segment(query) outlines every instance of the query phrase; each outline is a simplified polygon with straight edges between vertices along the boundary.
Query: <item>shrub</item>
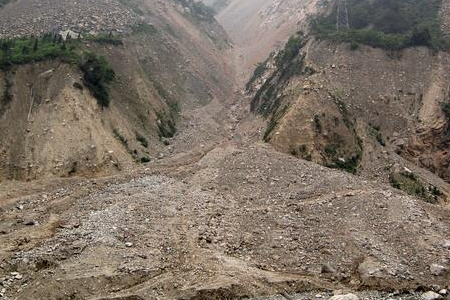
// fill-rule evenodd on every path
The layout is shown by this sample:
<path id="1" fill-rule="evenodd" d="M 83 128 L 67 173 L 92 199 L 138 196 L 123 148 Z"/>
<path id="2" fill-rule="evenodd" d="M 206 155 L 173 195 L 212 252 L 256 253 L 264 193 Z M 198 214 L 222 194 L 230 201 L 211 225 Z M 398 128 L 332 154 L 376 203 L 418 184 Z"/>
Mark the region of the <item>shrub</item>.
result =
<path id="1" fill-rule="evenodd" d="M 121 135 L 117 129 L 113 129 L 113 134 L 115 138 L 121 142 L 123 146 L 125 146 L 128 150 L 128 140 L 122 135 Z"/>
<path id="2" fill-rule="evenodd" d="M 136 138 L 139 143 L 145 148 L 149 147 L 148 146 L 148 141 L 144 136 L 137 132 L 136 134 Z"/>
<path id="3" fill-rule="evenodd" d="M 435 186 L 430 186 L 427 188 L 423 182 L 415 175 L 409 172 L 395 172 L 390 174 L 389 178 L 391 186 L 395 188 L 403 191 L 411 195 L 421 198 L 427 202 L 432 203 L 436 203 L 439 197 L 440 197 L 444 194 Z"/>
<path id="4" fill-rule="evenodd" d="M 8 76 L 6 76 L 4 90 L 2 101 L 1 101 L 3 105 L 4 105 L 12 101 L 13 98 L 12 91 L 13 84 L 11 80 Z"/>
<path id="5" fill-rule="evenodd" d="M 316 132 L 318 133 L 322 133 L 322 126 L 319 115 L 315 115 L 313 121 L 314 119 L 314 127 Z"/>
<path id="6" fill-rule="evenodd" d="M 361 159 L 361 156 L 362 155 L 358 154 L 351 157 L 342 160 L 338 159 L 335 160 L 333 165 L 331 167 L 340 169 L 345 171 L 349 173 L 356 174 L 359 163 Z"/>
<path id="7" fill-rule="evenodd" d="M 146 163 L 151 162 L 151 161 L 150 157 L 146 156 L 144 156 L 140 158 L 140 162 L 142 163 Z"/>
<path id="8" fill-rule="evenodd" d="M 164 112 L 156 112 L 156 114 L 158 118 L 158 123 L 159 137 L 162 138 L 172 138 L 175 134 L 177 130 L 176 126 L 174 121 L 170 115 L 169 116 Z"/>
<path id="9" fill-rule="evenodd" d="M 115 74 L 113 70 L 109 65 L 105 58 L 92 53 L 85 53 L 83 56 L 79 66 L 80 70 L 84 73 L 83 78 L 84 85 L 88 87 L 92 94 L 97 100 L 98 104 L 103 108 L 108 107 L 110 102 L 109 96 L 108 85 L 114 78 Z"/>

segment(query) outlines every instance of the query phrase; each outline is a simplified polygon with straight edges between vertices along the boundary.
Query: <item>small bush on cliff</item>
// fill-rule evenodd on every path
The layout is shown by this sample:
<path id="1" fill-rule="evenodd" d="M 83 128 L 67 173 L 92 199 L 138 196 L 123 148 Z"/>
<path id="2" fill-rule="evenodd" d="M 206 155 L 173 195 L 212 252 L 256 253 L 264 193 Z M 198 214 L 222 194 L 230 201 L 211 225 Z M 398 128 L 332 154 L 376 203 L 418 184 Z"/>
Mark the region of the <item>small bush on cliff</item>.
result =
<path id="1" fill-rule="evenodd" d="M 89 89 L 93 95 L 97 100 L 98 104 L 103 108 L 108 107 L 110 102 L 109 96 L 108 85 L 114 78 L 115 74 L 113 70 L 109 65 L 105 58 L 92 53 L 87 53 L 83 55 L 83 56 L 79 65 L 80 70 L 83 72 L 83 82 Z"/>

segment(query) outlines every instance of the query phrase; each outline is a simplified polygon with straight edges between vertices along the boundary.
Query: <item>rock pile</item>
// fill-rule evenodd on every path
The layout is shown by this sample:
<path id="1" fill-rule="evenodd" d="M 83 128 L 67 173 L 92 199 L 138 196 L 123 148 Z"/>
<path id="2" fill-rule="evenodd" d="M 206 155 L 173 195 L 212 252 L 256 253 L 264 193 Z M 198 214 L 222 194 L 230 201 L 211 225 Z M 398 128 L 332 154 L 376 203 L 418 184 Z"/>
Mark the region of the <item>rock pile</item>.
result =
<path id="1" fill-rule="evenodd" d="M 131 26 L 137 22 L 138 16 L 131 10 L 125 7 L 115 0 L 103 0 L 99 1 L 85 0 L 69 1 L 71 0 L 32 0 L 30 1 L 17 1 L 6 6 L 0 10 L 0 38 L 9 38 L 34 35 L 40 35 L 49 32 L 57 32 L 70 29 L 76 32 L 90 32 L 90 33 L 115 31 L 116 32 L 123 32 L 129 30 Z"/>

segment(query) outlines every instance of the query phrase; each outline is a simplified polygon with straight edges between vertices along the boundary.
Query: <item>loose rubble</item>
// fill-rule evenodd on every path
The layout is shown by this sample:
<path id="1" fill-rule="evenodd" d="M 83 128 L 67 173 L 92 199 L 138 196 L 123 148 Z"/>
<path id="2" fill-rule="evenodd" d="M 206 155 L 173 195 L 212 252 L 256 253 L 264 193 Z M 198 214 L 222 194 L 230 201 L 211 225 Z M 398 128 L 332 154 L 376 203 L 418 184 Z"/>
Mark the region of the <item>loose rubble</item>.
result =
<path id="1" fill-rule="evenodd" d="M 132 26 L 138 22 L 139 18 L 131 9 L 122 5 L 116 0 L 100 0 L 96 1 L 86 0 L 79 0 L 75 1 L 65 0 L 30 0 L 26 1 L 20 0 L 11 3 L 0 10 L 0 39 L 28 36 L 38 36 L 50 32 L 57 32 L 69 30 L 76 32 L 90 33 L 107 32 L 124 32 L 129 31 Z"/>
<path id="2" fill-rule="evenodd" d="M 26 300 L 38 296 L 43 299 L 56 299 L 61 296 L 60 287 L 63 283 L 65 294 L 77 293 L 86 298 L 101 295 L 140 295 L 144 299 L 155 297 L 186 298 L 205 293 L 220 294 L 219 290 L 226 290 L 231 298 L 281 293 L 294 294 L 300 290 L 311 291 L 313 299 L 327 299 L 333 296 L 323 292 L 345 286 L 351 291 L 361 285 L 378 289 L 414 289 L 420 286 L 430 287 L 429 298 L 448 286 L 447 275 L 433 276 L 429 267 L 433 262 L 444 262 L 449 251 L 441 246 L 442 238 L 448 235 L 450 215 L 448 211 L 394 191 L 386 198 L 386 187 L 374 182 L 364 182 L 352 175 L 329 169 L 279 153 L 265 145 L 222 145 L 192 160 L 180 158 L 172 163 L 176 167 L 150 174 L 159 162 L 148 165 L 145 171 L 108 179 L 83 182 L 52 191 L 45 190 L 46 198 L 39 194 L 22 197 L 3 207 L 0 228 L 9 233 L 0 236 L 0 242 L 6 251 L 0 251 L 0 278 L 5 277 L 5 295 Z M 331 299 L 363 299 L 355 293 L 341 292 Z M 14 221 L 30 216 L 40 225 L 30 226 Z M 124 286 L 139 284 L 141 290 L 133 291 Z M 104 278 L 112 278 L 109 284 L 104 283 Z M 88 289 L 81 293 L 80 284 Z M 17 210 L 16 205 L 23 205 L 23 210 Z"/>

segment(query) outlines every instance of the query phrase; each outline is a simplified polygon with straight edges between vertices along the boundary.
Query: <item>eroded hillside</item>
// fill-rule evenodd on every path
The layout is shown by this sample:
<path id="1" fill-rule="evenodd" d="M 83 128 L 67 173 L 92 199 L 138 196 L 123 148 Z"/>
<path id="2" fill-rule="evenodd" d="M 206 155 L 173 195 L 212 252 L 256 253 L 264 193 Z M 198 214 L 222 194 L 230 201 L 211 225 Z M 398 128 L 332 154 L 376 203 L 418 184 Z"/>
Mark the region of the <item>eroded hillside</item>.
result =
<path id="1" fill-rule="evenodd" d="M 94 5 L 80 2 L 76 10 L 62 2 L 37 2 L 38 8 L 30 7 L 22 10 L 23 0 L 6 5 L 0 12 L 27 22 L 30 27 L 23 27 L 3 19 L 0 28 L 11 35 L 36 33 L 52 30 L 47 17 L 52 18 L 55 13 L 62 17 L 57 31 L 70 28 L 81 42 L 76 45 L 80 53 L 88 51 L 104 56 L 116 74 L 115 78 L 109 85 L 109 108 L 102 108 L 89 90 L 78 67 L 58 59 L 52 59 L 37 63 L 19 61 L 4 67 L 0 74 L 0 92 L 3 96 L 0 123 L 1 177 L 7 179 L 36 179 L 52 175 L 56 176 L 102 174 L 123 170 L 141 162 L 146 162 L 168 154 L 172 150 L 169 139 L 175 134 L 178 126 L 183 126 L 183 115 L 179 115 L 181 109 L 186 113 L 213 102 L 230 98 L 233 90 L 231 70 L 223 58 L 228 48 L 227 36 L 212 17 L 200 15 L 189 7 L 190 3 L 171 1 L 150 1 L 130 2 L 125 6 L 117 2 L 111 9 L 109 2 L 100 1 Z M 26 58 L 40 52 L 43 42 L 32 39 L 29 47 L 31 54 L 23 55 L 25 48 L 17 52 Z M 106 27 L 80 27 L 75 21 L 78 15 L 91 19 L 85 22 L 91 25 L 104 22 Z M 91 38 L 85 30 L 94 30 L 98 28 L 112 30 L 105 33 L 106 38 Z M 26 20 L 21 14 L 30 11 L 37 13 L 33 23 Z M 114 15 L 120 7 L 122 17 L 133 16 L 123 22 Z M 38 17 L 41 10 L 47 11 L 46 15 Z M 67 47 L 62 41 L 57 47 Z M 103 6 L 110 7 L 112 12 L 105 10 Z M 218 137 L 224 134 L 213 130 Z M 121 26 L 115 27 L 114 22 L 120 22 Z M 97 10 L 104 14 L 94 15 Z M 37 50 L 32 50 L 34 42 Z"/>
<path id="2" fill-rule="evenodd" d="M 438 50 L 443 44 L 438 36 L 433 33 L 428 40 L 418 38 L 420 32 L 412 31 L 410 38 L 406 30 L 402 34 L 391 35 L 363 29 L 351 29 L 348 33 L 332 31 L 334 16 L 318 22 L 320 32 L 311 27 L 303 34 L 298 34 L 290 39 L 286 46 L 257 69 L 247 86 L 252 98 L 252 110 L 266 117 L 268 122 L 263 138 L 282 151 L 329 166 L 363 174 L 383 180 L 427 199 L 440 197 L 440 191 L 448 194 L 448 186 L 435 176 L 420 169 L 425 168 L 445 180 L 449 180 L 448 126 L 449 122 L 446 108 L 449 104 L 448 91 L 448 53 L 446 49 Z M 446 18 L 442 9 L 435 17 Z M 422 179 L 417 179 L 413 173 L 418 173 Z M 403 179 L 411 174 L 413 179 Z"/>

